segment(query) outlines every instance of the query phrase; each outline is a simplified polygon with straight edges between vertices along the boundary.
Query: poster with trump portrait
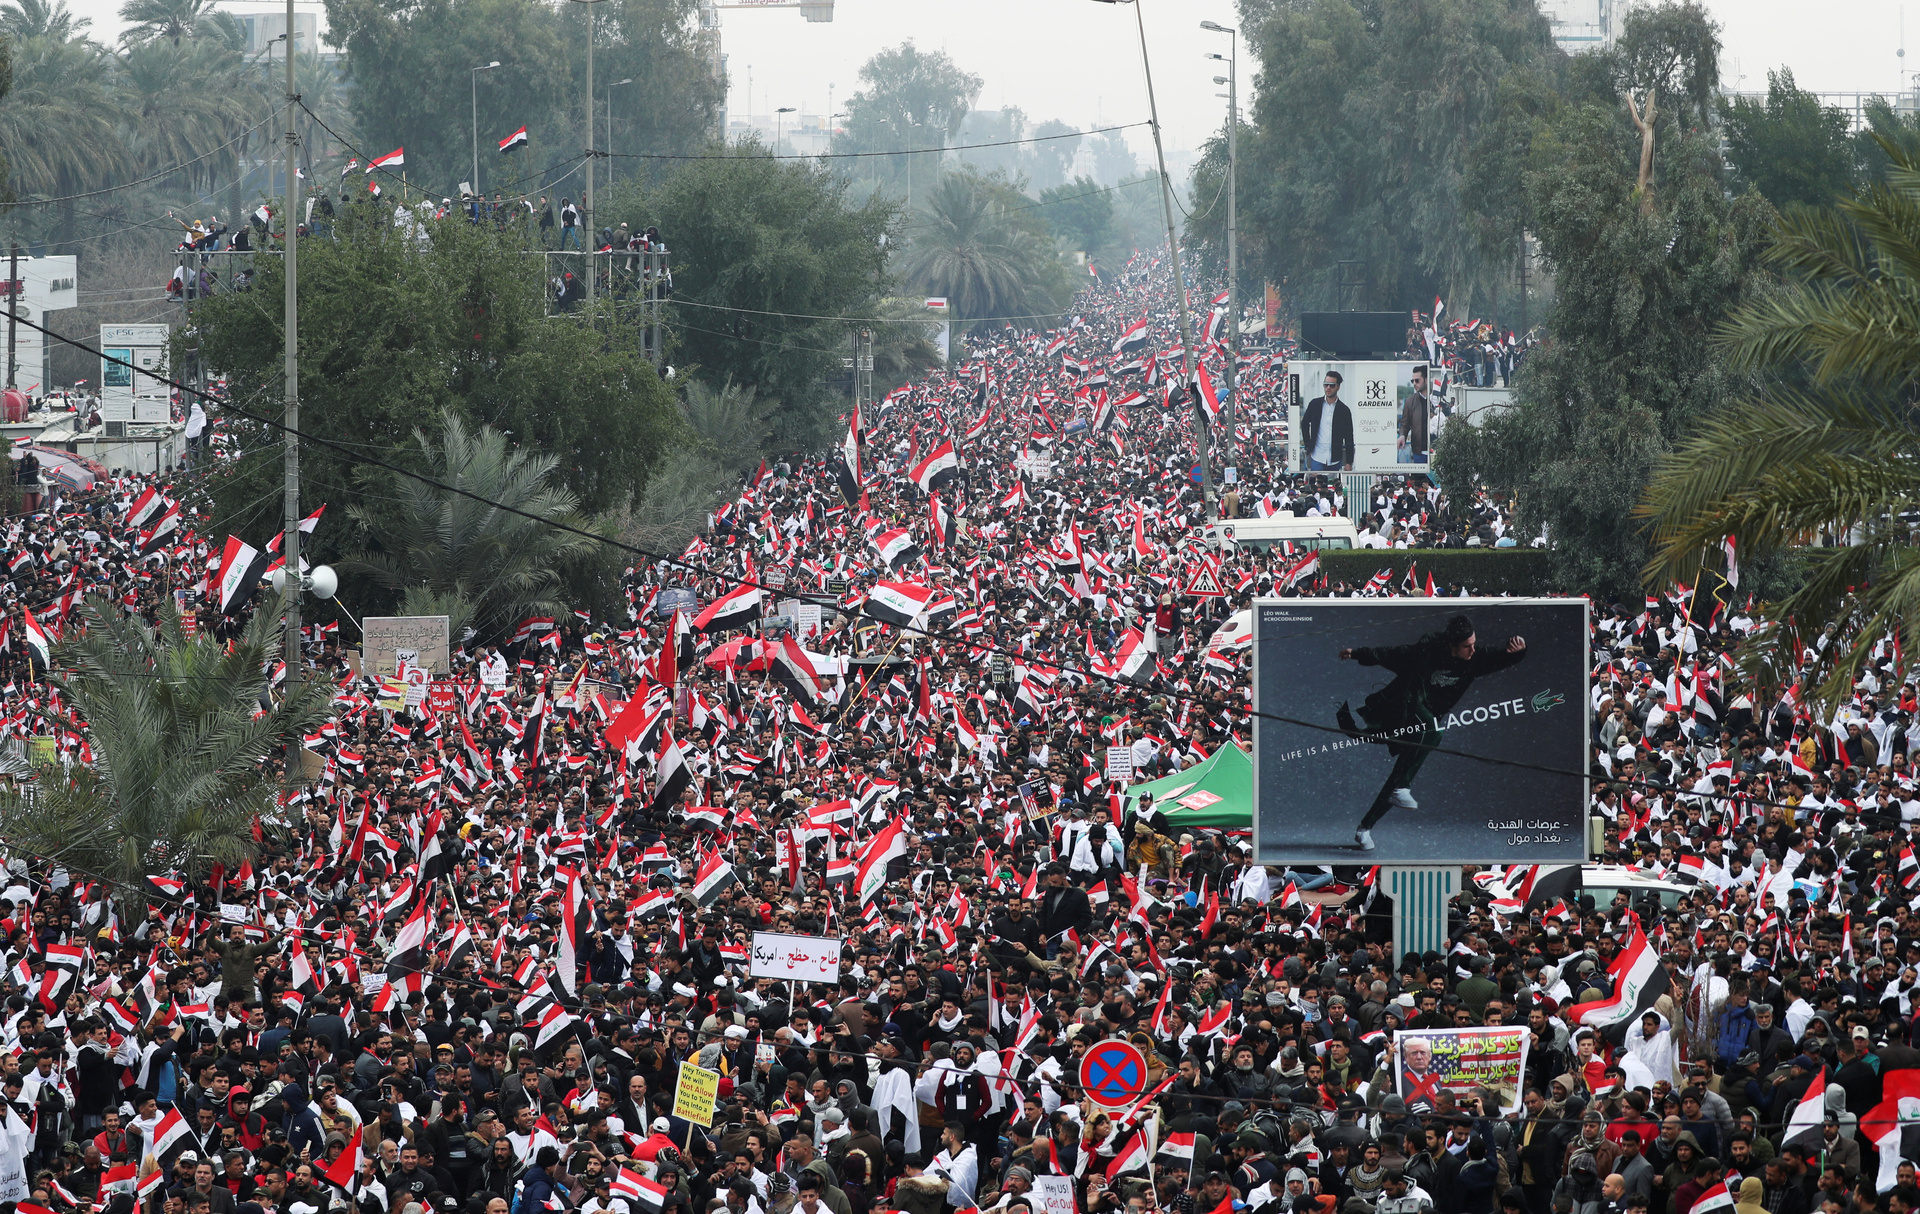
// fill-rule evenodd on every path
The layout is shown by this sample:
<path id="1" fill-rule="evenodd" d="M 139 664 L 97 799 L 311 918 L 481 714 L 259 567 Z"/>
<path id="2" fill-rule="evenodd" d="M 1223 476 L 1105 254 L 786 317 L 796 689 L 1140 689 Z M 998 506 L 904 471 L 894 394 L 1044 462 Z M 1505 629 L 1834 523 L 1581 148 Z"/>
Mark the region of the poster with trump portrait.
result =
<path id="1" fill-rule="evenodd" d="M 1441 1091 L 1451 1094 L 1455 1108 L 1464 1113 L 1491 1117 L 1514 1114 L 1520 1108 L 1522 1084 L 1528 1046 L 1528 1029 L 1524 1026 L 1475 1027 L 1397 1031 L 1391 1040 L 1389 1060 L 1396 1092 L 1413 1111 L 1430 1111 L 1438 1105 Z M 1481 1100 L 1482 1108 L 1474 1109 L 1474 1100 Z"/>

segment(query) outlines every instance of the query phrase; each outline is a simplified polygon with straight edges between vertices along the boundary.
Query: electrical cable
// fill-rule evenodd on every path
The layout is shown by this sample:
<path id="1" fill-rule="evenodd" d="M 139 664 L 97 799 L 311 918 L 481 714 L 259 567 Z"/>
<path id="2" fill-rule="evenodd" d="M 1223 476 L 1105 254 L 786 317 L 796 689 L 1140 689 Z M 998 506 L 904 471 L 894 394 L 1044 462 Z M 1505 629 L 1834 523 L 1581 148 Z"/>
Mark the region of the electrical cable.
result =
<path id="1" fill-rule="evenodd" d="M 0 201 L 0 208 L 49 205 L 105 195 L 163 179 L 222 152 L 247 138 L 257 129 L 273 122 L 286 107 L 284 100 L 279 109 L 226 143 L 190 160 L 174 165 L 142 178 L 93 191 L 52 198 L 39 198 L 20 200 Z"/>
<path id="2" fill-rule="evenodd" d="M 680 557 L 673 557 L 541 516 L 378 458 L 347 451 L 331 439 L 288 427 L 282 420 L 246 411 L 155 371 L 103 355 L 103 359 L 197 397 L 218 408 L 320 446 L 345 452 L 361 463 L 413 479 L 441 491 L 654 561 L 660 565 L 683 569 L 737 589 L 754 589 L 764 593 L 781 593 L 786 588 L 768 586 L 759 581 L 708 569 Z M 1266 712 L 1249 703 L 1170 688 L 1160 694 L 1206 707 L 1229 709 L 1248 717 L 1346 737 L 1345 730 L 1333 725 Z M 898 624 L 861 611 L 858 616 L 907 634 L 957 647 L 964 652 L 998 654 L 1023 663 L 1032 656 L 997 644 L 983 644 L 964 635 Z M 1426 753 L 1448 755 L 1492 765 L 1585 781 L 1593 779 L 1591 771 L 1576 771 L 1521 759 L 1485 755 L 1434 745 Z M 1066 662 L 1044 662 L 1062 673 L 1072 673 L 1090 682 L 1137 686 L 1114 675 Z M 73 346 L 81 344 L 23 318 L 20 323 Z M 840 611 L 853 617 L 856 613 L 843 606 Z"/>

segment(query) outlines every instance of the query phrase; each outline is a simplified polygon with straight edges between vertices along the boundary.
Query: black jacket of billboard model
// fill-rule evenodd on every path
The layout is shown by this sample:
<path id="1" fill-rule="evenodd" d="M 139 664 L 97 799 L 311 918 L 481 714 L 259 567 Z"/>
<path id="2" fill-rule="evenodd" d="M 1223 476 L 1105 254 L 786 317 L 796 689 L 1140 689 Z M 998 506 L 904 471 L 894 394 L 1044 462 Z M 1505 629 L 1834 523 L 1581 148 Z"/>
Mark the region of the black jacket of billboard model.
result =
<path id="1" fill-rule="evenodd" d="M 1443 633 L 1435 631 L 1408 645 L 1385 647 L 1355 647 L 1352 657 L 1361 666 L 1380 666 L 1392 672 L 1396 678 L 1367 697 L 1362 710 L 1370 730 L 1383 731 L 1410 724 L 1419 718 L 1421 706 L 1435 719 L 1441 718 L 1457 704 L 1476 678 L 1516 665 L 1528 652 L 1507 653 L 1508 637 L 1492 645 L 1478 645 L 1472 659 L 1455 659 Z"/>
<path id="2" fill-rule="evenodd" d="M 1353 420 L 1350 406 L 1336 400 L 1330 449 L 1333 464 L 1343 466 L 1353 464 L 1355 450 Z M 1323 415 L 1324 397 L 1319 397 L 1307 404 L 1303 413 L 1301 429 L 1302 440 L 1301 459 L 1303 468 L 1316 447 Z"/>

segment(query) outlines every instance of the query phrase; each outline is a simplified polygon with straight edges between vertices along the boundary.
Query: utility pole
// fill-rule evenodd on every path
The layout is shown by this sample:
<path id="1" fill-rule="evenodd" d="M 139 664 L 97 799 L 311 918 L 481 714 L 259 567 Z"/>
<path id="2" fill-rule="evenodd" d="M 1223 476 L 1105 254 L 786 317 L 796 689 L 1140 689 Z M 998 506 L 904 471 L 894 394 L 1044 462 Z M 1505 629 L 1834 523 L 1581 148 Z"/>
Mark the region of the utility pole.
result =
<path id="1" fill-rule="evenodd" d="M 295 91 L 294 68 L 296 53 L 294 0 L 286 0 L 288 51 L 286 58 L 286 201 L 284 258 L 285 280 L 284 317 L 284 461 L 285 469 L 283 554 L 287 578 L 283 655 L 286 665 L 286 695 L 290 701 L 298 692 L 302 658 L 300 611 L 300 494 L 298 374 L 297 247 L 299 208 L 296 114 L 300 97 Z M 299 738 L 289 738 L 287 778 L 293 779 Z"/>
<path id="2" fill-rule="evenodd" d="M 597 287 L 596 254 L 597 240 L 593 214 L 593 200 L 595 169 L 593 158 L 593 104 L 595 0 L 585 0 L 587 17 L 586 87 L 585 91 L 586 175 L 582 232 L 582 246 L 587 256 L 587 279 L 586 294 L 590 324 L 595 305 Z"/>
<path id="3" fill-rule="evenodd" d="M 1163 209 L 1176 290 L 1176 300 L 1183 351 L 1183 379 L 1188 396 L 1206 511 L 1209 519 L 1217 519 L 1217 502 L 1211 470 L 1210 438 L 1204 411 L 1199 400 L 1194 343 L 1178 240 L 1173 219 L 1173 204 L 1170 180 L 1166 166 L 1141 9 L 1142 0 L 1130 0 L 1135 9 L 1150 109 L 1150 120 L 1162 188 Z M 1097 0 L 1102 3 L 1116 3 L 1122 0 Z"/>
<path id="4" fill-rule="evenodd" d="M 21 287 L 19 272 L 19 246 L 17 242 L 11 242 L 10 269 L 8 278 L 9 312 L 8 318 L 7 347 L 6 388 L 11 389 L 17 387 L 17 361 L 16 352 L 18 309 Z"/>
<path id="5" fill-rule="evenodd" d="M 1241 319 L 1237 249 L 1237 30 L 1204 20 L 1200 28 L 1213 32 L 1226 32 L 1232 39 L 1227 80 L 1229 92 L 1228 141 L 1229 160 L 1227 190 L 1228 224 L 1229 359 L 1226 371 L 1227 399 L 1223 412 L 1230 454 L 1235 444 L 1234 422 L 1237 405 L 1237 367 L 1241 345 L 1240 323 Z"/>

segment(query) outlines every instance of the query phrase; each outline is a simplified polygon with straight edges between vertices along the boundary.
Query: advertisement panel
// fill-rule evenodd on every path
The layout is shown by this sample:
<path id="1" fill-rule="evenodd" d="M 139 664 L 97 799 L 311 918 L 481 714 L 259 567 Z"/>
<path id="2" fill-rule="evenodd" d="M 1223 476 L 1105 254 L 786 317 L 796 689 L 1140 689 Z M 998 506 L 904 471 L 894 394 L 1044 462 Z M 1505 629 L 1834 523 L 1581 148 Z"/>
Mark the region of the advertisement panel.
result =
<path id="1" fill-rule="evenodd" d="M 1529 1032 L 1525 1025 L 1425 1030 L 1399 1030 L 1390 1042 L 1396 1091 L 1413 1111 L 1431 1110 L 1440 1089 L 1453 1093 L 1458 1103 L 1479 1088 L 1488 1088 L 1499 1098 L 1500 1110 L 1486 1109 L 1485 1116 L 1517 1113 L 1521 1102 L 1521 1085 L 1527 1053 Z"/>
<path id="2" fill-rule="evenodd" d="M 1264 865 L 1518 863 L 1584 860 L 1588 756 L 1587 680 L 1588 605 L 1586 599 L 1409 599 L 1260 599 L 1253 607 L 1254 747 L 1254 849 Z"/>
<path id="3" fill-rule="evenodd" d="M 1424 472 L 1430 460 L 1435 409 L 1426 362 L 1337 361 L 1297 359 L 1289 361 L 1289 376 L 1297 374 L 1299 404 L 1289 428 L 1291 466 L 1304 471 L 1395 472 Z"/>

